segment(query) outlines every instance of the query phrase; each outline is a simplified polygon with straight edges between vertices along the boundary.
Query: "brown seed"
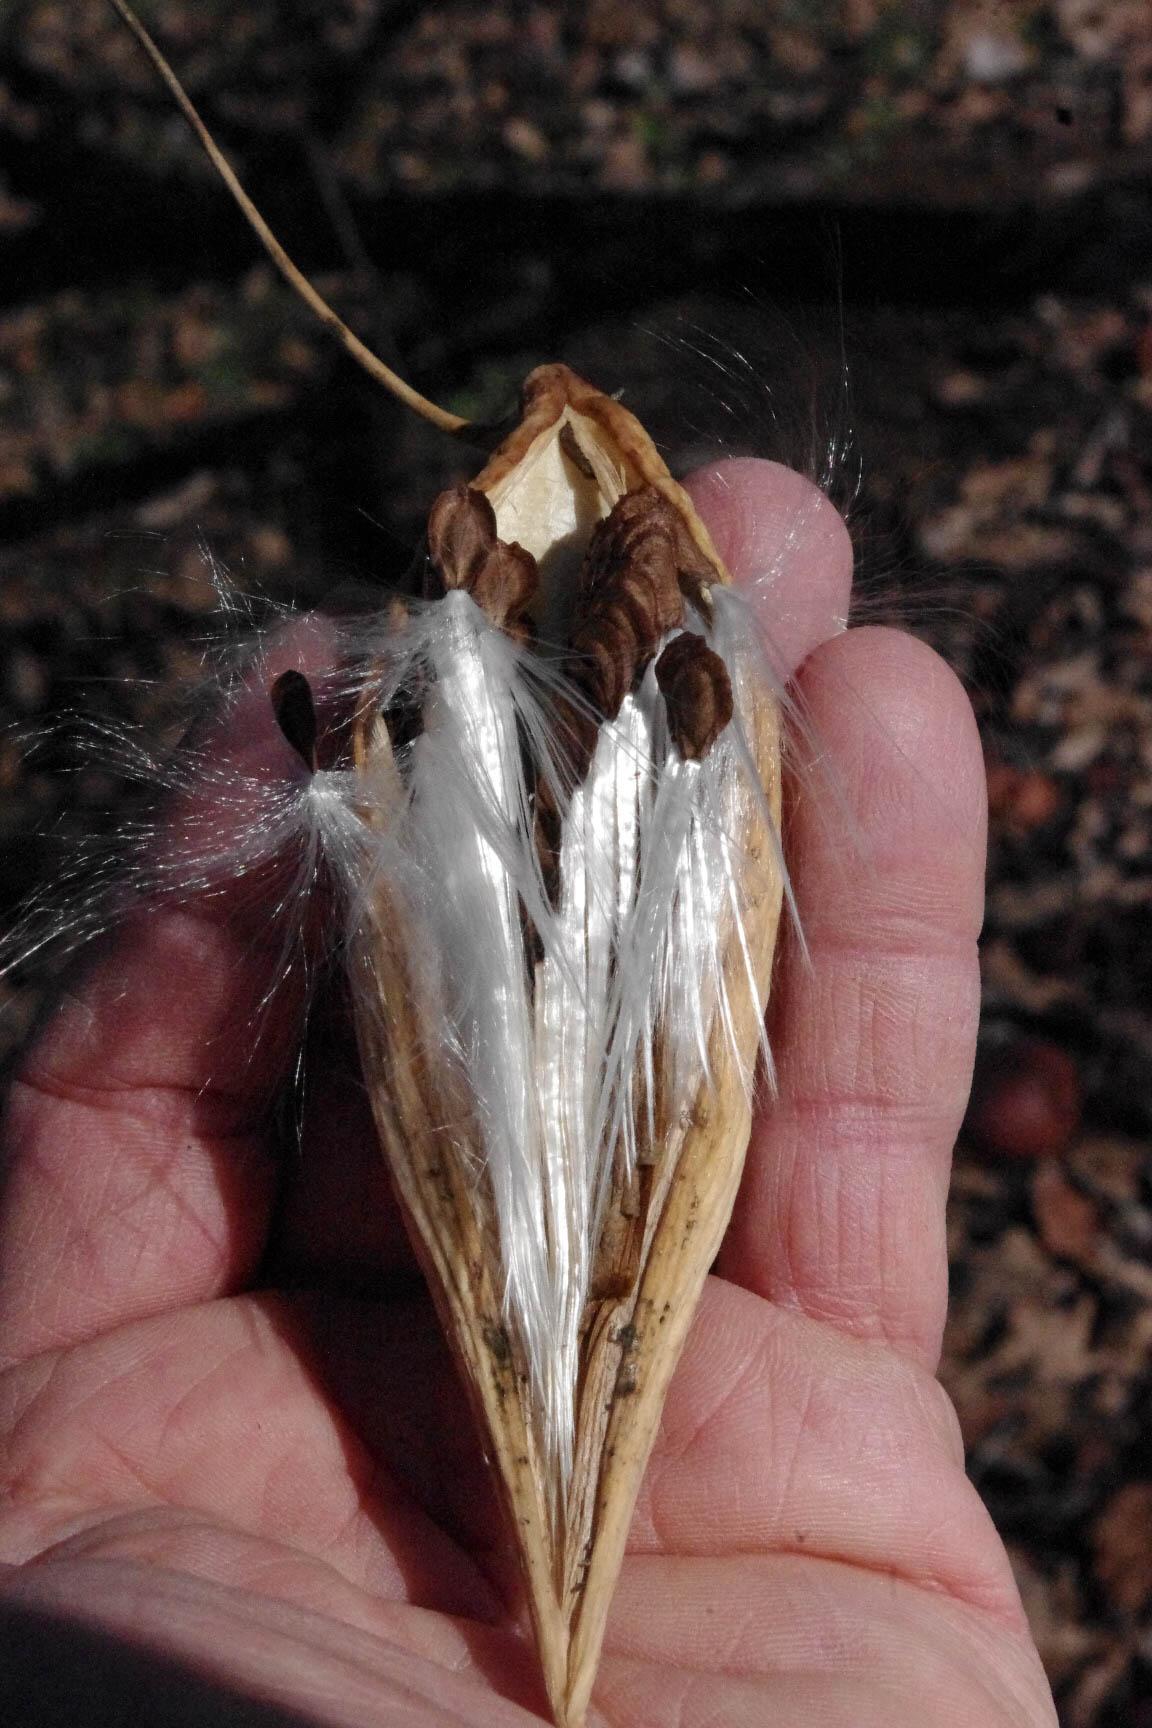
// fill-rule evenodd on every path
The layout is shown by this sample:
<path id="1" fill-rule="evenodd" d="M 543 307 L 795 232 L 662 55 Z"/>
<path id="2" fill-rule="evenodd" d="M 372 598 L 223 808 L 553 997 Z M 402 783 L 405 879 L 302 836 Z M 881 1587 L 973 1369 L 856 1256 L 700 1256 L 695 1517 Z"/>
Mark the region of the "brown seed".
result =
<path id="1" fill-rule="evenodd" d="M 535 559 L 520 545 L 497 540 L 493 551 L 471 590 L 473 599 L 494 621 L 513 634 L 521 634 L 525 626 L 524 615 L 538 587 L 538 569 Z"/>
<path id="2" fill-rule="evenodd" d="M 730 680 L 723 661 L 698 634 L 686 631 L 672 639 L 656 663 L 656 679 L 665 701 L 670 731 L 676 748 L 687 760 L 700 760 L 732 717 L 733 700 Z"/>
<path id="3" fill-rule="evenodd" d="M 317 769 L 318 720 L 310 681 L 298 671 L 290 669 L 278 676 L 271 686 L 269 694 L 277 722 L 284 737 L 312 772 Z"/>
<path id="4" fill-rule="evenodd" d="M 607 593 L 619 593 L 621 586 L 643 591 L 642 606 L 644 615 L 650 618 L 657 638 L 680 622 L 682 611 L 673 509 L 655 488 L 645 487 L 623 494 L 606 518 L 597 527 L 588 546 L 582 577 L 582 601 L 585 607 L 596 606 Z"/>
<path id="5" fill-rule="evenodd" d="M 574 632 L 572 641 L 573 663 L 572 672 L 577 683 L 586 691 L 593 707 L 605 718 L 614 720 L 643 663 L 628 609 L 617 601 L 607 601 L 590 616 L 581 620 Z"/>
<path id="6" fill-rule="evenodd" d="M 622 495 L 591 536 L 583 567 L 577 621 L 573 634 L 573 674 L 597 710 L 607 718 L 615 718 L 624 699 L 653 656 L 662 638 L 680 623 L 683 615 L 673 508 L 654 487 L 641 487 Z"/>
<path id="7" fill-rule="evenodd" d="M 427 529 L 429 554 L 446 590 L 465 590 L 495 623 L 515 633 L 539 583 L 536 560 L 521 546 L 499 540 L 494 509 L 484 492 L 462 485 L 439 494 L 430 512 Z"/>
<path id="8" fill-rule="evenodd" d="M 483 493 L 462 485 L 441 493 L 433 504 L 428 517 L 427 536 L 430 555 L 447 589 L 464 589 L 470 593 L 497 540 L 496 518 L 491 503 Z"/>

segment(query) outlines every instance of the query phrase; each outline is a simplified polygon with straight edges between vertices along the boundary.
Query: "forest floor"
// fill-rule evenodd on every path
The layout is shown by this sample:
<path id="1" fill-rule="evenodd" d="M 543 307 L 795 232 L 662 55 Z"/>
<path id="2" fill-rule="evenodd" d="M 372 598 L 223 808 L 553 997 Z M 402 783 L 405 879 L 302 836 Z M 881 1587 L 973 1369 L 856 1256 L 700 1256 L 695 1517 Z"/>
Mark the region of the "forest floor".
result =
<path id="1" fill-rule="evenodd" d="M 681 470 L 718 453 L 770 455 L 808 470 L 846 511 L 859 550 L 861 618 L 887 617 L 929 638 L 964 678 L 982 727 L 992 804 L 984 1018 L 973 1106 L 959 1147 L 950 1218 L 953 1301 L 942 1375 L 960 1413 L 972 1473 L 1008 1543 L 1066 1728 L 1148 1728 L 1152 1721 L 1152 689 L 1152 26 L 1144 5 L 880 6 L 769 9 L 690 7 L 675 27 L 654 7 L 591 6 L 586 27 L 558 26 L 556 8 L 438 7 L 308 9 L 290 53 L 270 7 L 170 4 L 150 8 L 274 215 L 349 318 L 433 394 L 468 414 L 501 411 L 532 363 L 558 357 L 625 396 Z M 214 605 L 205 549 L 245 591 L 295 605 L 403 579 L 431 496 L 458 474 L 432 434 L 403 421 L 334 357 L 254 253 L 102 5 L 40 2 L 0 15 L 0 132 L 10 147 L 0 217 L 9 240 L 0 283 L 0 917 L 52 877 L 83 837 L 121 824 L 137 790 L 44 729 L 67 713 L 176 734 L 172 694 L 196 682 Z M 3 1044 L 12 1047 L 46 987 L 34 968 L 3 985 Z"/>

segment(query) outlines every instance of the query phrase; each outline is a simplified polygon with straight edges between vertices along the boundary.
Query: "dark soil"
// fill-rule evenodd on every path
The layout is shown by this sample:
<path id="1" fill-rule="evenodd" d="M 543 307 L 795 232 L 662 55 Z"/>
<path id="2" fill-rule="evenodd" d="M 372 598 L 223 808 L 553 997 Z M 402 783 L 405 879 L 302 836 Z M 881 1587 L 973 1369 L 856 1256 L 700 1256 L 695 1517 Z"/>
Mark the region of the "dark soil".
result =
<path id="1" fill-rule="evenodd" d="M 778 456 L 820 477 L 850 517 L 861 556 L 863 607 L 927 634 L 965 678 L 983 728 L 993 809 L 983 1033 L 975 1103 L 959 1153 L 952 1211 L 954 1302 L 944 1366 L 977 1481 L 1011 1550 L 1067 1728 L 1117 1728 L 1151 1720 L 1152 1453 L 1152 405 L 1152 17 L 1145 0 L 787 4 L 400 5 L 364 0 L 328 7 L 160 0 L 146 9 L 270 217 L 351 322 L 428 393 L 467 414 L 500 413 L 529 365 L 558 357 L 626 396 L 681 468 L 724 449 Z M 306 605 L 346 583 L 382 585 L 404 574 L 429 500 L 463 457 L 396 413 L 327 346 L 274 278 L 102 0 L 32 0 L 0 9 L 0 222 L 7 240 L 0 275 L 0 910 L 52 877 L 78 836 L 114 822 L 133 792 L 94 766 L 69 774 L 61 746 L 29 755 L 22 739 L 65 711 L 169 726 L 171 693 L 196 677 L 206 617 L 205 547 L 247 590 Z M 45 987 L 33 968 L 3 986 L 9 1046 Z"/>

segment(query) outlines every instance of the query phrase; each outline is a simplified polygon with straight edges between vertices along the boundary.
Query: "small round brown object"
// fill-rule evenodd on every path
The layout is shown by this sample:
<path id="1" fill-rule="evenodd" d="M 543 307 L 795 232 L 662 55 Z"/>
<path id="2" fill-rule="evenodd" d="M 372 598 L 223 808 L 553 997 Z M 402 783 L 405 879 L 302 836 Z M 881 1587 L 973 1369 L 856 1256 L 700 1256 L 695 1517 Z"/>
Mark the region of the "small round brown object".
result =
<path id="1" fill-rule="evenodd" d="M 1053 1042 L 1036 1038 L 1021 1038 L 1008 1044 L 992 1047 L 978 1056 L 969 1108 L 965 1122 L 965 1135 L 985 1156 L 1027 1160 L 1057 1155 L 1066 1150 L 1079 1130 L 1083 1093 L 1078 1068 L 1071 1055 Z"/>
<path id="2" fill-rule="evenodd" d="M 657 660 L 655 671 L 658 686 L 664 698 L 671 735 L 678 752 L 688 760 L 702 760 L 732 716 L 733 702 L 730 678 L 723 661 L 697 633 L 684 631 L 671 641 Z"/>

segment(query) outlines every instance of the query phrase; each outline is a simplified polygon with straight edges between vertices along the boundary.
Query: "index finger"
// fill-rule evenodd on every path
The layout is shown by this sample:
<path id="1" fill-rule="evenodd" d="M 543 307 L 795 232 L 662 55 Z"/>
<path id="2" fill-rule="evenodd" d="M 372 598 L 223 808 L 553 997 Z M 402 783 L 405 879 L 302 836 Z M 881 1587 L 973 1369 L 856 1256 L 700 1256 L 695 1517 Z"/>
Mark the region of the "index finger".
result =
<path id="1" fill-rule="evenodd" d="M 967 1099 L 979 1008 L 978 936 L 982 914 L 986 808 L 981 749 L 971 708 L 955 676 L 928 647 L 893 630 L 848 631 L 817 649 L 800 671 L 799 692 L 807 727 L 822 757 L 818 777 L 794 776 L 787 829 L 788 852 L 806 952 L 787 929 L 769 1019 L 779 1087 L 755 1126 L 737 1209 L 720 1260 L 721 1273 L 751 1290 L 861 1336 L 883 1339 L 925 1367 L 936 1367 L 948 1288 L 944 1219 L 951 1151 Z"/>
<path id="2" fill-rule="evenodd" d="M 274 856 L 245 867 L 249 837 L 291 794 L 304 768 L 278 730 L 267 693 L 270 682 L 287 667 L 316 671 L 330 652 L 321 627 L 305 624 L 269 645 L 235 700 L 201 738 L 194 759 L 208 769 L 177 799 L 146 874 L 161 891 L 124 916 L 117 934 L 91 958 L 23 1057 L 6 1100 L 0 1196 L 0 1351 L 9 1360 L 76 1342 L 124 1321 L 241 1288 L 263 1251 L 275 1174 L 268 1140 L 269 1110 L 296 1043 L 305 987 L 301 930 L 275 911 L 285 885 Z M 188 884 L 178 896 L 163 892 L 167 880 Z"/>

